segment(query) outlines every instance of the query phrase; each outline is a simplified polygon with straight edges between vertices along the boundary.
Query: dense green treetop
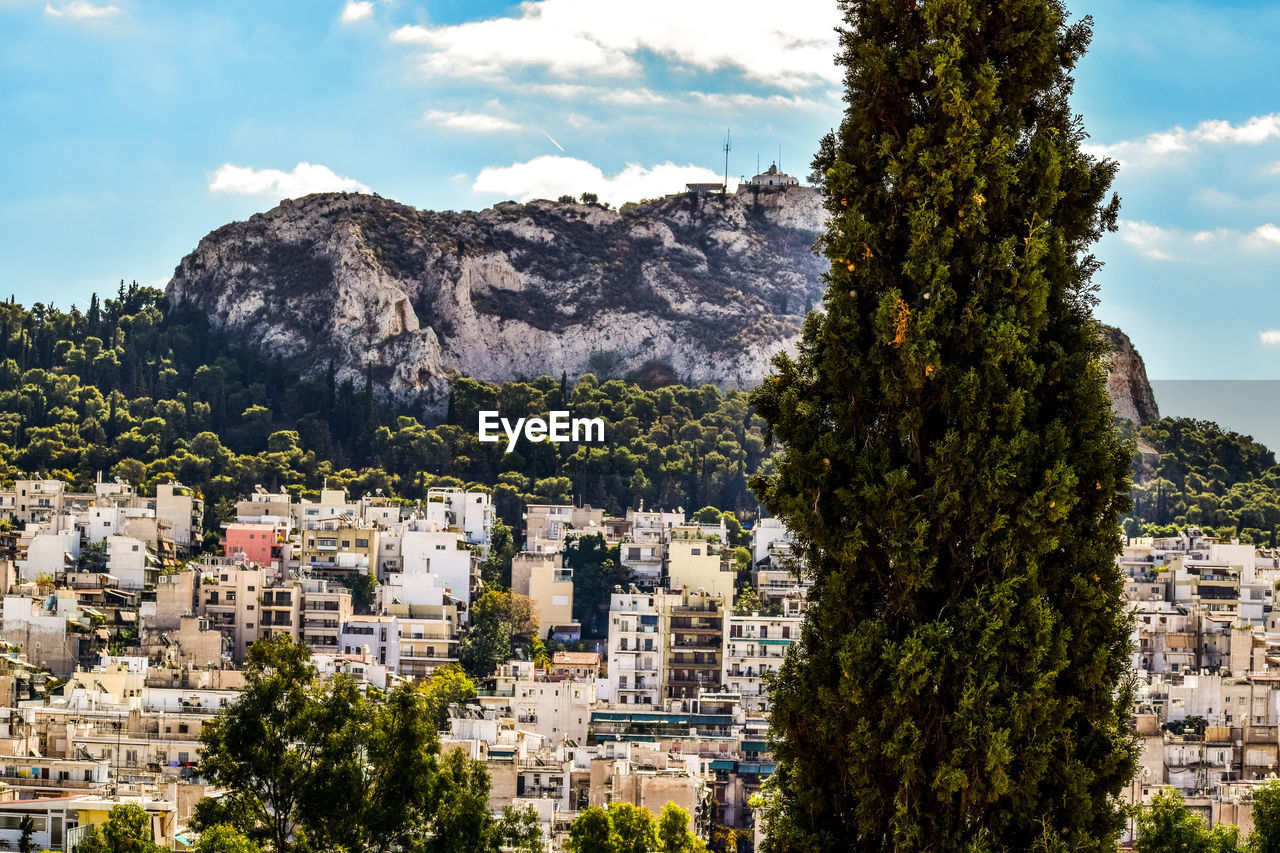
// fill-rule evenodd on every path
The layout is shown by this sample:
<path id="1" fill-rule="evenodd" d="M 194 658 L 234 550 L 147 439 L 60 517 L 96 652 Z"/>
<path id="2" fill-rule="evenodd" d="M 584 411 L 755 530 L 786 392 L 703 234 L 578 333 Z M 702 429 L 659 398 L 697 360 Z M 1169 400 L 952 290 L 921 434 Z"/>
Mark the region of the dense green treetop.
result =
<path id="1" fill-rule="evenodd" d="M 1178 792 L 1171 788 L 1166 788 L 1155 794 L 1150 804 L 1142 807 L 1137 818 L 1135 849 L 1140 853 L 1244 853 L 1249 850 L 1259 853 L 1270 850 L 1265 845 L 1264 835 L 1255 833 L 1251 844 L 1246 844 L 1237 826 L 1222 823 L 1210 828 L 1204 819 L 1189 810 Z"/>
<path id="2" fill-rule="evenodd" d="M 1280 469 L 1271 450 L 1247 436 L 1227 431 L 1212 422 L 1167 417 L 1132 432 L 1139 442 L 1139 454 L 1134 458 L 1134 505 L 1124 524 L 1127 535 L 1167 535 L 1185 526 L 1196 525 L 1207 533 L 1276 548 L 1280 517 Z"/>
<path id="3" fill-rule="evenodd" d="M 439 702 L 468 692 L 457 671 L 441 674 L 444 680 L 419 690 L 403 684 L 381 698 L 362 694 L 353 680 L 343 674 L 322 682 L 311 663 L 308 649 L 285 636 L 253 643 L 246 666 L 246 688 L 201 732 L 202 773 L 226 794 L 199 802 L 192 820 L 195 830 L 218 837 L 233 835 L 272 853 L 363 851 L 367 853 L 433 853 L 437 851 L 477 851 L 495 853 L 503 845 L 523 850 L 536 849 L 540 830 L 527 812 L 511 809 L 498 819 L 489 810 L 489 780 L 484 765 L 456 748 L 442 754 L 437 734 Z"/>

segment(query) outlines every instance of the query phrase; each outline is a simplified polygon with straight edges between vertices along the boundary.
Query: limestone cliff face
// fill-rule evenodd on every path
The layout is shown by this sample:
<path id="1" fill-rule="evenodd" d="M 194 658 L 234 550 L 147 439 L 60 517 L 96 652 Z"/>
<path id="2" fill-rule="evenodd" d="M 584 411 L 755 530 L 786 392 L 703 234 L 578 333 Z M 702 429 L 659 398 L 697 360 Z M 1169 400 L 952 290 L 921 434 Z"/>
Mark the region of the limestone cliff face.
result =
<path id="1" fill-rule="evenodd" d="M 820 300 L 822 263 L 809 249 L 825 218 L 817 192 L 807 188 L 778 188 L 721 197 L 680 195 L 610 211 L 597 206 L 546 202 L 504 203 L 480 212 L 428 212 L 369 195 L 321 194 L 282 203 L 272 211 L 213 231 L 182 261 L 168 287 L 170 301 L 206 312 L 212 322 L 300 365 L 322 370 L 332 359 L 340 376 L 360 377 L 370 361 L 376 378 L 392 396 L 441 405 L 450 379 L 460 374 L 488 380 L 589 372 L 619 376 L 639 370 L 691 384 L 751 387 L 765 374 L 771 353 L 795 343 L 804 310 Z"/>
<path id="2" fill-rule="evenodd" d="M 1117 415 L 1142 425 L 1158 420 L 1160 416 L 1155 398 L 1149 383 L 1142 359 L 1125 333 L 1113 327 L 1107 327 L 1106 332 L 1114 351 L 1111 360 L 1111 372 L 1108 378 L 1108 392 Z"/>
<path id="3" fill-rule="evenodd" d="M 820 303 L 825 265 L 810 249 L 826 218 L 817 191 L 799 187 L 749 189 L 737 195 L 675 196 L 609 211 L 597 206 L 548 202 L 504 203 L 480 212 L 426 212 L 368 194 L 320 194 L 282 203 L 271 211 L 211 232 L 178 266 L 167 290 L 171 304 L 199 309 L 215 324 L 311 373 L 335 365 L 338 377 L 361 381 L 367 367 L 388 395 L 441 412 L 451 379 L 463 375 L 491 381 L 588 372 L 609 376 L 639 374 L 651 380 L 745 388 L 759 384 L 775 351 L 794 348 L 805 310 Z M 1119 413 L 1145 421 L 1155 411 L 1140 360 L 1125 337 L 1112 383 Z"/>

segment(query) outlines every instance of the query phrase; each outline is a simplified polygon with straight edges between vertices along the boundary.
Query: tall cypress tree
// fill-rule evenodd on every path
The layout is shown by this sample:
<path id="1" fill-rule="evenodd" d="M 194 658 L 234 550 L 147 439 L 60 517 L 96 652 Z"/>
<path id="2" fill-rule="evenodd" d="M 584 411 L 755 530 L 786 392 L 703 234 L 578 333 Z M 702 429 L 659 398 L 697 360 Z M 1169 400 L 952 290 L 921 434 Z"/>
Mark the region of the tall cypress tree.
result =
<path id="1" fill-rule="evenodd" d="M 752 484 L 766 505 L 794 531 L 814 584 L 801 639 L 773 684 L 774 793 L 768 818 L 770 851 L 1112 851 L 1123 823 L 1117 797 L 1136 766 L 1129 729 L 1128 624 L 1115 556 L 1129 481 L 1129 451 L 1117 436 L 1105 388 L 1105 341 L 1095 320 L 1092 243 L 1115 225 L 1119 199 L 1107 196 L 1116 166 L 1081 152 L 1084 130 L 1069 109 L 1071 70 L 1091 40 L 1091 20 L 1072 23 L 1058 0 L 842 0 L 841 62 L 847 79 L 846 113 L 839 130 L 824 140 L 815 164 L 832 218 L 819 246 L 832 263 L 822 312 L 809 315 L 796 357 L 781 356 L 754 400 L 782 448 L 775 471 Z"/>

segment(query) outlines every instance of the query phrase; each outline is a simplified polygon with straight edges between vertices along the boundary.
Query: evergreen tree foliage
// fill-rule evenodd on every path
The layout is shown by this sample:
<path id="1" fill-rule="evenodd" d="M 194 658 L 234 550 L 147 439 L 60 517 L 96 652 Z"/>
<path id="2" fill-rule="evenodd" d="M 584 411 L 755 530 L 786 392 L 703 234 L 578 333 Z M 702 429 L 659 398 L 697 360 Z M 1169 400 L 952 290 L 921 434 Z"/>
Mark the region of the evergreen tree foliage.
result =
<path id="1" fill-rule="evenodd" d="M 610 802 L 607 809 L 611 826 L 611 839 L 616 853 L 651 853 L 656 847 L 658 842 L 657 829 L 652 813 L 646 808 L 623 802 Z"/>
<path id="2" fill-rule="evenodd" d="M 381 488 L 386 496 L 422 501 L 431 486 L 491 486 L 500 516 L 519 527 L 523 502 L 561 502 L 575 498 L 618 513 L 643 501 L 668 507 L 713 504 L 742 511 L 755 507 L 745 481 L 767 455 L 762 421 L 753 415 L 744 392 L 674 386 L 646 390 L 635 383 L 583 375 L 571 383 L 566 375 L 495 385 L 457 379 L 443 423 L 423 419 L 422 405 L 382 399 L 366 373 L 356 382 L 340 379 L 332 362 L 322 375 L 309 376 L 214 328 L 198 313 L 170 308 L 160 290 L 122 285 L 116 299 L 92 300 L 90 314 L 0 302 L 0 480 L 23 475 L 54 476 L 88 491 L 97 473 L 119 476 L 150 494 L 157 483 L 177 478 L 201 492 L 206 502 L 205 528 L 216 530 L 219 513 L 255 486 L 313 493 L 327 480 L 329 488 L 346 487 L 357 497 Z M 544 418 L 551 409 L 569 409 L 577 417 L 603 417 L 609 425 L 602 444 L 532 444 L 522 439 L 512 454 L 504 443 L 480 443 L 476 427 L 479 408 Z"/>
<path id="3" fill-rule="evenodd" d="M 1129 484 L 1130 451 L 1116 433 L 1104 383 L 1105 340 L 1094 318 L 1091 244 L 1115 223 L 1119 200 L 1106 197 L 1116 166 L 1081 152 L 1084 131 L 1070 110 L 1071 71 L 1092 37 L 1089 19 L 1071 23 L 1059 1 L 842 0 L 841 62 L 847 83 L 845 120 L 822 146 L 817 163 L 832 218 L 819 246 L 832 263 L 822 312 L 808 316 L 796 358 L 782 357 L 753 400 L 782 447 L 773 472 L 754 481 L 763 502 L 794 531 L 815 583 L 801 639 L 772 685 L 775 772 L 767 848 L 791 851 L 1114 851 L 1124 817 L 1117 796 L 1135 768 L 1127 683 L 1128 624 L 1115 557 Z"/>
<path id="4" fill-rule="evenodd" d="M 461 666 L 467 675 L 476 678 L 486 678 L 494 674 L 500 666 L 512 658 L 514 641 L 527 645 L 534 640 L 538 623 L 535 604 L 526 596 L 506 591 L 488 590 L 472 603 L 469 626 L 462 639 L 459 653 Z"/>
<path id="5" fill-rule="evenodd" d="M 608 813 L 601 806 L 592 806 L 580 811 L 569 827 L 565 848 L 568 853 L 616 853 L 611 838 L 611 828 Z"/>
<path id="6" fill-rule="evenodd" d="M 701 840 L 696 837 L 690 829 L 690 814 L 673 802 L 668 802 L 662 809 L 658 817 L 656 830 L 658 841 L 657 850 L 661 853 L 698 853 L 706 849 Z"/>
<path id="7" fill-rule="evenodd" d="M 477 698 L 477 686 L 459 664 L 447 664 L 434 670 L 429 679 L 418 688 L 426 697 L 437 730 L 442 731 L 448 730 L 449 704 L 461 705 Z"/>
<path id="8" fill-rule="evenodd" d="M 489 550 L 481 566 L 481 577 L 487 587 L 500 590 L 509 590 L 511 586 L 512 559 L 519 550 L 516 545 L 513 530 L 499 517 L 493 525 Z"/>
<path id="9" fill-rule="evenodd" d="M 502 849 L 508 853 L 544 853 L 545 849 L 540 822 L 537 812 L 531 807 L 520 809 L 510 806 L 505 806 L 499 822 L 499 839 Z"/>
<path id="10" fill-rule="evenodd" d="M 611 594 L 615 586 L 628 584 L 630 572 L 621 565 L 619 545 L 609 546 L 602 533 L 567 537 L 562 549 L 563 565 L 574 572 L 575 593 L 573 603 L 573 615 L 582 627 L 582 637 L 587 638 L 606 638 L 608 630 L 608 612 Z"/>
<path id="11" fill-rule="evenodd" d="M 1189 526 L 1199 527 L 1204 533 L 1272 548 L 1280 544 L 1280 471 L 1273 452 L 1249 436 L 1227 431 L 1212 422 L 1167 417 L 1134 431 L 1142 451 L 1134 458 L 1134 505 L 1123 524 L 1129 536 L 1170 535 Z"/>
<path id="12" fill-rule="evenodd" d="M 19 827 L 20 835 L 18 845 L 19 853 L 31 853 L 32 849 L 32 839 L 34 832 L 34 819 L 29 815 L 24 815 L 19 823 Z"/>

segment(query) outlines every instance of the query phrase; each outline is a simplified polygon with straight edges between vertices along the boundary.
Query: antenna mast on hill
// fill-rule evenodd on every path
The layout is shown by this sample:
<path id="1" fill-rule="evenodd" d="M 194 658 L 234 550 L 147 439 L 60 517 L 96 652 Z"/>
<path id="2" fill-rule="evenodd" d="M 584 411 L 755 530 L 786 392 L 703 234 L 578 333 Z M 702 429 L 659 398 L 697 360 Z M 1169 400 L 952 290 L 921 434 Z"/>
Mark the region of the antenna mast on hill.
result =
<path id="1" fill-rule="evenodd" d="M 728 167 L 728 163 L 729 153 L 731 149 L 731 136 L 729 130 L 727 130 L 724 148 L 725 156 L 725 166 L 724 183 L 722 187 L 722 195 L 727 193 Z"/>

